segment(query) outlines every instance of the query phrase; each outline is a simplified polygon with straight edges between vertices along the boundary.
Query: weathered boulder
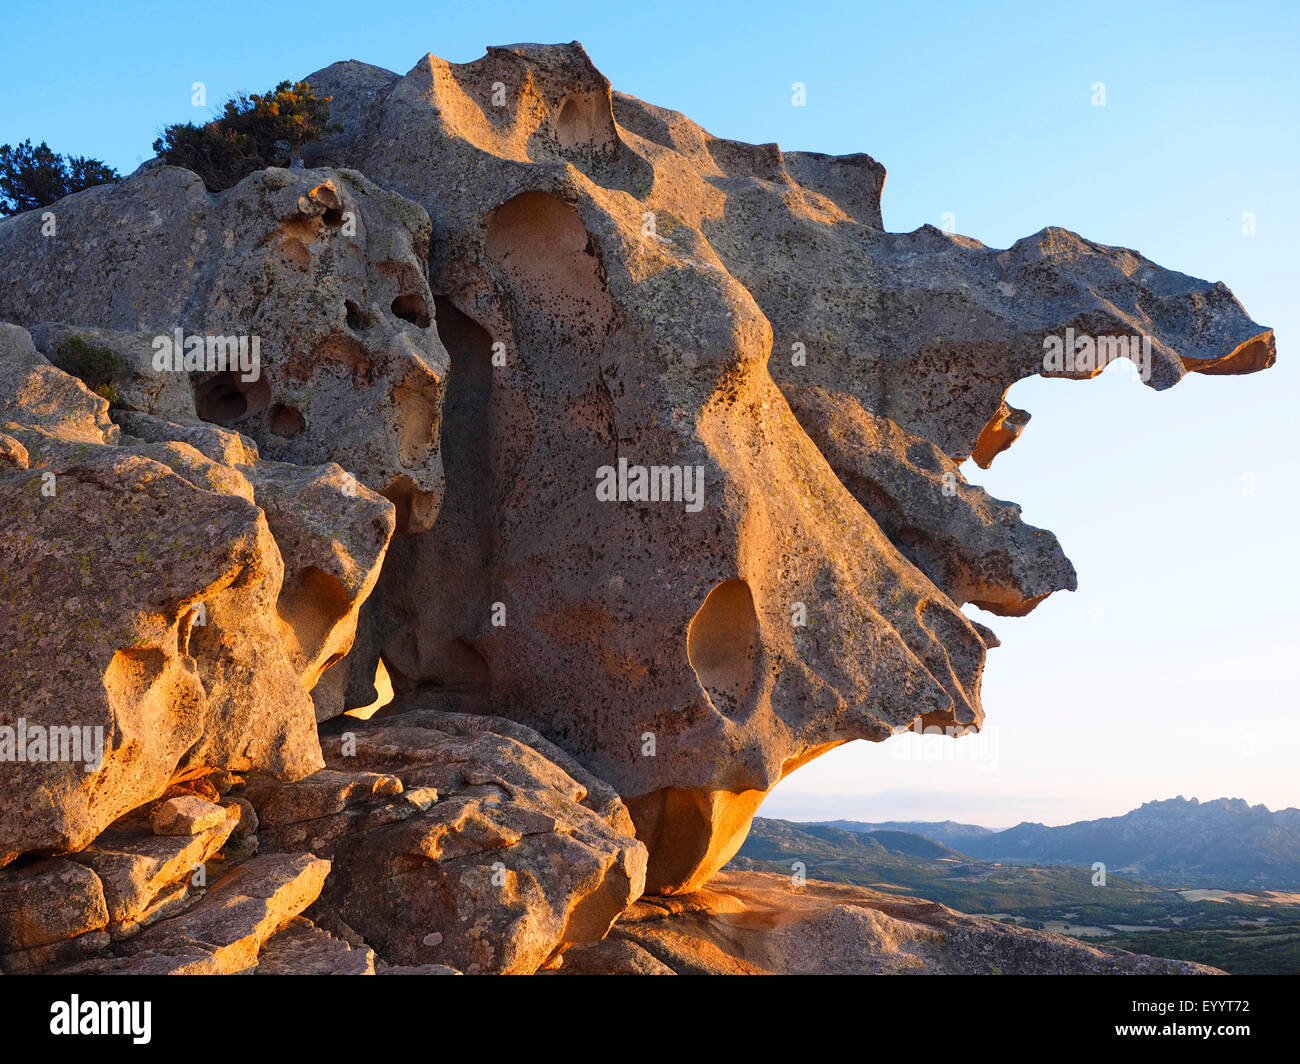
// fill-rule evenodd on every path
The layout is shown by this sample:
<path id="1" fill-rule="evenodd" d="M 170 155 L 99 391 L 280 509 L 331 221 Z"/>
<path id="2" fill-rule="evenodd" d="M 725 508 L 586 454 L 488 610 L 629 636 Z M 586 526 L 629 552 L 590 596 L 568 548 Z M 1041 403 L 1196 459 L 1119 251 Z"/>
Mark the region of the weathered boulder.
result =
<path id="1" fill-rule="evenodd" d="M 402 794 L 403 786 L 400 778 L 389 773 L 341 771 L 326 768 L 296 781 L 283 782 L 264 777 L 254 777 L 248 780 L 240 794 L 256 810 L 259 826 L 272 830 L 317 821 L 374 799 L 384 799 Z"/>
<path id="2" fill-rule="evenodd" d="M 179 901 L 189 897 L 189 885 L 197 870 L 217 854 L 240 822 L 238 817 L 222 809 L 222 819 L 195 834 L 157 836 L 145 824 L 125 819 L 110 827 L 89 846 L 73 855 L 71 859 L 88 867 L 99 877 L 106 901 L 110 934 L 118 938 L 127 937 L 160 918 Z"/>
<path id="3" fill-rule="evenodd" d="M 316 898 L 329 871 L 329 862 L 308 855 L 273 854 L 254 858 L 236 867 L 212 885 L 205 898 L 179 915 L 161 921 L 140 934 L 116 946 L 116 954 L 93 958 L 56 969 L 65 974 L 246 974 L 256 970 L 263 945 L 298 916 Z"/>
<path id="4" fill-rule="evenodd" d="M 124 434 L 107 418 L 108 403 L 42 358 L 23 329 L 0 325 L 0 442 L 4 442 L 0 487 L 6 519 L 0 541 L 7 564 L 0 576 L 0 667 L 8 700 L 0 710 L 0 866 L 24 852 L 78 850 L 120 816 L 160 795 L 171 782 L 219 770 L 259 772 L 292 779 L 322 766 L 310 689 L 325 666 L 349 647 L 358 605 L 376 578 L 393 524 L 391 503 L 344 479 L 338 467 L 307 469 L 257 462 L 255 448 L 234 434 L 205 425 L 193 432 L 215 457 L 158 431 L 150 441 Z M 286 584 L 285 556 L 294 564 Z"/>
<path id="5" fill-rule="evenodd" d="M 252 969 L 263 943 L 315 900 L 329 872 L 329 862 L 308 855 L 275 854 L 251 858 L 214 884 L 206 897 L 185 914 L 157 924 L 124 945 L 127 953 L 211 954 L 216 969 L 223 974 Z"/>
<path id="6" fill-rule="evenodd" d="M 360 609 L 378 581 L 386 549 L 395 529 L 395 509 L 387 500 L 360 486 L 340 466 L 304 467 L 275 462 L 261 462 L 240 469 L 248 477 L 285 562 L 286 574 L 277 609 L 294 634 L 289 653 L 305 687 L 312 693 L 318 721 L 344 712 L 340 689 L 320 682 L 343 660 L 352 645 Z"/>
<path id="7" fill-rule="evenodd" d="M 1272 364 L 1273 334 L 1249 320 L 1226 288 L 1164 270 L 1138 255 L 1049 228 L 1003 252 L 926 226 L 912 234 L 884 233 L 879 206 L 885 170 L 864 154 L 838 158 L 720 140 L 679 115 L 615 93 L 578 44 L 497 48 L 467 65 L 427 56 L 402 78 L 350 61 L 309 75 L 314 88 L 343 101 L 340 131 L 316 147 L 310 162 L 355 167 L 428 208 L 433 227 L 429 276 L 451 365 L 442 429 L 449 492 L 433 530 L 398 543 L 362 619 L 350 677 L 368 680 L 381 657 L 398 693 L 428 686 L 482 688 L 493 711 L 530 724 L 620 791 L 650 852 L 649 890 L 691 891 L 738 849 L 761 798 L 788 772 L 849 739 L 882 740 L 918 722 L 961 730 L 981 724 L 980 675 L 992 634 L 959 612 L 964 601 L 1016 616 L 1076 578 L 1054 539 L 963 481 L 954 464 L 972 454 L 986 464 L 1028 418 L 1004 403 L 1008 386 L 1034 372 L 1086 378 L 1101 370 L 1096 359 L 1048 364 L 1047 340 L 1118 333 L 1155 388 L 1190 372 L 1247 372 Z M 344 695 L 352 706 L 373 697 L 367 682 Z"/>
<path id="8" fill-rule="evenodd" d="M 194 795 L 182 795 L 161 802 L 153 815 L 152 826 L 155 835 L 180 836 L 193 836 L 201 834 L 226 823 L 231 817 L 229 811 L 224 807 Z"/>
<path id="9" fill-rule="evenodd" d="M 437 442 L 447 358 L 432 325 L 432 298 L 425 278 L 430 225 L 424 209 L 350 171 L 268 169 L 215 196 L 187 169 L 149 164 L 121 183 L 99 186 L 61 200 L 54 208 L 56 230 L 47 236 L 39 211 L 0 220 L 0 318 L 29 327 L 58 322 L 40 333 L 51 354 L 70 326 L 119 332 L 109 344 L 127 363 L 118 385 L 123 408 L 173 417 L 185 406 L 177 381 L 191 383 L 198 415 L 255 439 L 266 458 L 312 466 L 333 461 L 395 503 L 403 529 L 429 528 L 443 489 Z M 158 369 L 154 359 L 187 351 L 192 337 L 200 337 L 202 361 L 190 372 Z M 238 369 L 224 368 L 216 360 L 241 352 Z M 185 341 L 180 352 L 164 346 L 179 334 Z"/>
<path id="10" fill-rule="evenodd" d="M 343 695 L 349 673 L 345 657 L 355 634 L 360 606 L 378 581 L 382 556 L 395 529 L 395 509 L 385 499 L 359 486 L 353 477 L 336 465 L 309 467 L 260 460 L 256 445 L 239 434 L 200 422 L 192 413 L 171 421 L 155 414 L 113 410 L 123 429 L 147 441 L 189 443 L 215 462 L 235 466 L 248 482 L 249 498 L 262 508 L 285 564 L 285 576 L 278 609 L 294 635 L 289 651 L 306 687 L 312 692 L 317 718 L 323 720 L 344 712 Z"/>
<path id="11" fill-rule="evenodd" d="M 66 859 L 57 858 L 38 862 L 21 869 L 0 870 L 0 970 L 16 974 L 38 969 L 56 960 L 67 959 L 106 946 L 110 939 L 105 929 L 110 919 L 101 880 L 91 869 Z"/>
<path id="12" fill-rule="evenodd" d="M 502 719 L 451 713 L 408 704 L 366 723 L 346 718 L 331 723 L 321 741 L 330 768 L 293 783 L 251 778 L 243 793 L 258 810 L 261 852 L 307 850 L 329 859 L 333 869 L 320 898 L 307 914 L 316 925 L 336 936 L 372 947 L 386 965 L 410 968 L 441 964 L 470 973 L 525 973 L 534 971 L 570 944 L 601 938 L 618 914 L 642 892 L 647 851 L 634 837 L 632 821 L 616 793 L 529 729 Z"/>

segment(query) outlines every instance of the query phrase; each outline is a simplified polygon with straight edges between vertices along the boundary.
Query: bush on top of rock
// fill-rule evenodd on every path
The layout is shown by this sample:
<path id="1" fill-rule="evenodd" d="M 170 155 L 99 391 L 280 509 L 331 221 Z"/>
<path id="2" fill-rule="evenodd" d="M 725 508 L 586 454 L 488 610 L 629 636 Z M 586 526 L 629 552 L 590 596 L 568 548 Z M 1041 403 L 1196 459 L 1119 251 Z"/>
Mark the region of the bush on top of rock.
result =
<path id="1" fill-rule="evenodd" d="M 287 166 L 297 158 L 301 146 L 318 138 L 329 129 L 329 97 L 316 97 L 307 82 L 292 83 L 286 80 L 264 94 L 238 94 L 226 102 L 220 117 L 199 127 L 190 122 L 168 125 L 152 147 L 169 164 L 184 167 L 200 175 L 209 191 L 217 192 L 231 187 L 247 175 L 271 166 Z"/>

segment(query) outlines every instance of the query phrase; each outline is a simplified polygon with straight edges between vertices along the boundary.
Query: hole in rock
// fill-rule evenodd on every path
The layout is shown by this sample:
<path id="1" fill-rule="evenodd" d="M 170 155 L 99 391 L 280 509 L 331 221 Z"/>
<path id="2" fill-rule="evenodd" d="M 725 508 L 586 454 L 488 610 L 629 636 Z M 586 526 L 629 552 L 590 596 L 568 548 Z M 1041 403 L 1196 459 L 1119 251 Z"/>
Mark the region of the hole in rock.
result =
<path id="1" fill-rule="evenodd" d="M 343 216 L 344 212 L 338 208 L 329 208 L 323 214 L 322 218 L 326 226 L 334 228 L 340 227 L 343 223 Z"/>
<path id="2" fill-rule="evenodd" d="M 376 693 L 376 699 L 367 705 L 344 711 L 345 715 L 365 720 L 370 718 L 378 710 L 392 701 L 395 695 L 391 677 L 381 656 L 378 661 L 374 679 L 374 686 Z"/>
<path id="3" fill-rule="evenodd" d="M 576 208 L 546 193 L 528 192 L 509 200 L 495 211 L 485 239 L 486 254 L 507 280 L 514 309 L 512 316 L 517 338 L 522 347 L 536 346 L 550 350 L 568 348 L 577 354 L 600 350 L 614 325 L 614 308 L 603 279 L 601 264 L 593 250 L 593 242 Z"/>
<path id="4" fill-rule="evenodd" d="M 309 659 L 315 658 L 324 647 L 336 624 L 350 612 L 351 602 L 348 592 L 338 578 L 314 566 L 306 566 L 296 583 L 282 590 L 277 609 L 281 616 L 292 629 L 305 656 Z"/>
<path id="5" fill-rule="evenodd" d="M 425 328 L 429 326 L 431 319 L 427 304 L 423 297 L 417 294 L 403 294 L 395 298 L 391 305 L 392 312 L 399 318 L 420 328 Z"/>
<path id="6" fill-rule="evenodd" d="M 717 710 L 727 716 L 734 716 L 748 708 L 757 680 L 760 640 L 757 615 L 749 586 L 743 579 L 732 579 L 720 583 L 711 590 L 687 629 L 687 649 L 689 662 Z"/>
<path id="7" fill-rule="evenodd" d="M 23 869 L 30 867 L 48 859 L 46 852 L 36 851 L 19 855 L 5 867 L 6 873 L 11 875 Z"/>
<path id="8" fill-rule="evenodd" d="M 326 337 L 316 345 L 312 353 L 313 357 L 318 363 L 323 360 L 330 360 L 339 364 L 354 376 L 354 383 L 360 387 L 369 387 L 373 382 L 373 366 L 363 344 L 348 332 L 338 331 Z M 373 317 L 365 316 L 363 328 L 373 324 Z"/>
<path id="9" fill-rule="evenodd" d="M 437 493 L 423 490 L 409 475 L 399 474 L 380 493 L 395 505 L 396 513 L 396 529 L 398 536 L 427 531 L 432 527 L 438 514 L 439 497 Z"/>
<path id="10" fill-rule="evenodd" d="M 346 300 L 345 305 L 346 314 L 345 319 L 347 327 L 354 330 L 363 330 L 371 324 L 370 316 L 366 313 L 352 300 Z"/>
<path id="11" fill-rule="evenodd" d="M 576 100 L 570 98 L 564 104 L 557 119 L 555 128 L 557 141 L 562 148 L 570 150 L 586 147 L 592 143 L 594 131 L 590 118 Z"/>
<path id="12" fill-rule="evenodd" d="M 265 409 L 270 399 L 270 385 L 266 380 L 244 381 L 238 371 L 222 371 L 211 376 L 195 385 L 194 392 L 196 412 L 202 420 L 219 424 L 229 424 L 246 416 L 259 413 Z"/>
<path id="13" fill-rule="evenodd" d="M 399 459 L 407 468 L 415 468 L 426 462 L 436 445 L 440 427 L 440 409 L 441 389 L 436 378 L 430 377 L 421 379 L 413 375 L 414 385 L 400 385 L 393 388 L 392 396 L 402 416 L 402 429 L 399 441 Z"/>
<path id="14" fill-rule="evenodd" d="M 300 410 L 294 406 L 288 404 L 274 403 L 270 408 L 268 414 L 268 422 L 270 430 L 273 434 L 287 438 L 293 438 L 305 431 L 305 419 Z"/>

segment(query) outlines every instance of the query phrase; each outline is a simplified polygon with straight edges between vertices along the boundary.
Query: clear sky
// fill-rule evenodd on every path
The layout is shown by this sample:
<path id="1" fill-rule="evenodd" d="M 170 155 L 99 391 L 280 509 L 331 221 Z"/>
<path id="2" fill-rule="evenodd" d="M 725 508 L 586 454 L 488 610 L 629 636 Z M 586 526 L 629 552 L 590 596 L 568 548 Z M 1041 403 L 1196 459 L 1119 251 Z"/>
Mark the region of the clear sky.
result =
<path id="1" fill-rule="evenodd" d="M 1026 619 L 984 618 L 1004 639 L 985 670 L 986 735 L 975 739 L 899 738 L 878 746 L 854 742 L 806 766 L 775 789 L 762 813 L 793 818 L 956 819 L 1001 826 L 1027 819 L 1053 823 L 1121 813 L 1149 798 L 1238 796 L 1273 807 L 1300 806 L 1300 708 L 1295 679 L 1297 652 L 1297 368 L 1300 361 L 1300 3 L 895 3 L 453 3 L 124 3 L 11 5 L 0 41 L 0 143 L 44 139 L 56 150 L 100 157 L 126 173 L 145 159 L 162 124 L 205 117 L 190 104 L 192 83 L 205 82 L 211 107 L 236 90 L 258 91 L 348 57 L 405 72 L 427 51 L 457 62 L 478 58 L 488 44 L 579 40 L 618 89 L 684 112 L 717 135 L 827 153 L 869 152 L 889 169 L 884 208 L 887 228 L 904 231 L 954 214 L 957 230 L 1000 248 L 1051 223 L 1106 243 L 1134 247 L 1164 266 L 1228 284 L 1256 320 L 1277 329 L 1279 365 L 1252 378 L 1190 378 L 1162 395 L 1137 386 L 1116 366 L 1094 382 L 1021 381 L 1009 398 L 1035 416 L 1019 443 L 970 479 L 1024 506 L 1026 521 L 1055 530 L 1081 575 L 1078 593 L 1056 595 Z M 807 85 L 807 107 L 790 106 L 792 82 Z M 1095 82 L 1105 83 L 1105 107 L 1093 106 Z M 1255 235 L 1242 233 L 1245 213 L 1254 214 Z"/>

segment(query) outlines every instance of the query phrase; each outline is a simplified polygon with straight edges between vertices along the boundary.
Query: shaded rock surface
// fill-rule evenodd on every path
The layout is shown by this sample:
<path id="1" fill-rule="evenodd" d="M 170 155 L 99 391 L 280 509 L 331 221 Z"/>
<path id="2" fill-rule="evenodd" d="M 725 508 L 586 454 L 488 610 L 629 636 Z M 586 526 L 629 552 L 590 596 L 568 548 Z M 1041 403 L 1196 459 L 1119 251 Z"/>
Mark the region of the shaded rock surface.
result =
<path id="1" fill-rule="evenodd" d="M 0 965 L 11 971 L 14 958 L 6 955 L 31 951 L 102 931 L 108 925 L 109 913 L 101 880 L 93 870 L 70 860 L 58 858 L 39 862 L 21 870 L 0 872 Z M 107 944 L 107 935 L 95 939 L 96 944 Z"/>
<path id="2" fill-rule="evenodd" d="M 437 438 L 448 358 L 432 325 L 432 299 L 426 279 L 429 223 L 424 210 L 353 172 L 270 169 L 253 174 L 233 188 L 212 196 L 195 173 L 176 167 L 151 164 L 119 183 L 99 186 L 60 200 L 56 207 L 57 235 L 43 236 L 39 211 L 0 221 L 0 320 L 37 328 L 51 348 L 73 326 L 126 333 L 110 343 L 128 363 L 121 385 L 124 408 L 167 416 L 185 403 L 177 382 L 191 386 L 199 416 L 250 436 L 268 459 L 307 465 L 335 462 L 397 505 L 402 528 L 429 528 L 443 489 Z M 227 353 L 208 337 L 259 342 L 256 375 L 203 363 L 192 373 L 156 372 L 155 338 L 201 337 L 204 357 Z"/>
<path id="3" fill-rule="evenodd" d="M 375 975 L 375 956 L 373 950 L 365 947 L 356 950 L 345 941 L 334 937 L 302 917 L 295 917 L 266 942 L 258 956 L 256 975 Z"/>

